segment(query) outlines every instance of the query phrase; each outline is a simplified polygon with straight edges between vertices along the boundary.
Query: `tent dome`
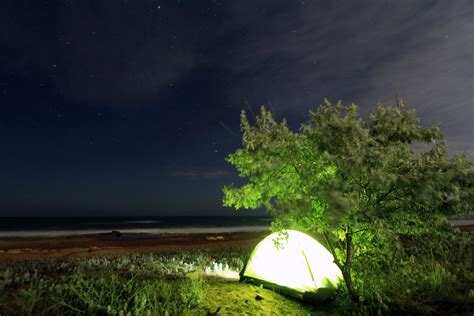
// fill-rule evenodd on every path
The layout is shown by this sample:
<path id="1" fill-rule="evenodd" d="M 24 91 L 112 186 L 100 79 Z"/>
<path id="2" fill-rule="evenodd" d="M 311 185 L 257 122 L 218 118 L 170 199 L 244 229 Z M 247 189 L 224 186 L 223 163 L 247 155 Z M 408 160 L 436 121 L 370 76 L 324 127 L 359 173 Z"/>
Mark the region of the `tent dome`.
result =
<path id="1" fill-rule="evenodd" d="M 300 298 L 319 301 L 323 300 L 332 294 L 342 280 L 342 273 L 335 263 L 331 253 L 315 239 L 301 232 L 293 230 L 287 230 L 288 238 L 281 238 L 278 233 L 273 233 L 262 240 L 252 252 L 246 265 L 241 274 L 241 279 L 246 280 L 272 288 Z"/>

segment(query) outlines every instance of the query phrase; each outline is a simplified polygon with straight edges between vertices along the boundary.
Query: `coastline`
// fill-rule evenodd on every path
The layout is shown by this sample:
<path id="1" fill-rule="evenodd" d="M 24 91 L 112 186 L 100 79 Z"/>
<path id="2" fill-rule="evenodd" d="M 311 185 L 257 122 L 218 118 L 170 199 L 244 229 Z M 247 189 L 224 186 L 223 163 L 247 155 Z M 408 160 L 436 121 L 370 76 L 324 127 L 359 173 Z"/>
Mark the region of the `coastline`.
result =
<path id="1" fill-rule="evenodd" d="M 100 234 L 78 236 L 39 238 L 24 237 L 6 238 L 0 239 L 0 263 L 30 260 L 47 260 L 56 259 L 63 260 L 75 257 L 110 256 L 116 256 L 132 254 L 144 254 L 158 252 L 170 252 L 187 250 L 217 248 L 248 247 L 256 245 L 268 232 L 238 232 L 187 234 L 159 234 L 125 233 L 116 232 Z"/>
<path id="2" fill-rule="evenodd" d="M 53 259 L 64 260 L 75 257 L 110 256 L 117 256 L 133 254 L 143 254 L 159 252 L 166 252 L 187 251 L 197 249 L 222 249 L 236 247 L 249 247 L 254 246 L 262 239 L 269 234 L 269 231 L 260 230 L 240 231 L 222 231 L 212 232 L 202 231 L 192 232 L 185 232 L 147 233 L 128 231 L 122 232 L 116 231 L 105 233 L 63 236 L 19 237 L 15 236 L 7 237 L 0 237 L 0 263 L 30 260 L 49 260 Z M 450 224 L 462 231 L 474 232 L 474 220 L 452 220 Z"/>

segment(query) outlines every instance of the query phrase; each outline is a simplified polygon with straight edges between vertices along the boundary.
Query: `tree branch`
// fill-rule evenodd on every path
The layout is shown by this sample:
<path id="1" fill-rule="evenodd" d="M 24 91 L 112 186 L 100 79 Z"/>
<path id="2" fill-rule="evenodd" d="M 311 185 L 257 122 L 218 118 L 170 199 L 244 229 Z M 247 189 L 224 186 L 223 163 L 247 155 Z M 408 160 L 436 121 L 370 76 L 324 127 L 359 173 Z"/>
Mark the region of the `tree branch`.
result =
<path id="1" fill-rule="evenodd" d="M 395 186 L 396 185 L 392 184 L 388 191 L 379 198 L 374 202 L 373 206 L 375 206 L 387 198 L 390 193 L 392 192 L 395 187 Z"/>
<path id="2" fill-rule="evenodd" d="M 343 267 L 342 264 L 340 262 L 337 257 L 335 250 L 327 235 L 327 232 L 323 231 L 323 236 L 328 247 L 329 247 L 329 251 L 330 251 L 334 258 L 334 262 L 342 271 Z"/>

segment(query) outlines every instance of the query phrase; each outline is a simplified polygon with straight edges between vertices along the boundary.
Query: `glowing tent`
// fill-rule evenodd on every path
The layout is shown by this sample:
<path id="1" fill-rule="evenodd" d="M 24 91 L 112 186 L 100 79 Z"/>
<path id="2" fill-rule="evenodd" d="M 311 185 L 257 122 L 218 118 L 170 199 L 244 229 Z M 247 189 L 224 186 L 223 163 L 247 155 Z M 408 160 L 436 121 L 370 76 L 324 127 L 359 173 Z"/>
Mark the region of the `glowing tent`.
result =
<path id="1" fill-rule="evenodd" d="M 322 301 L 329 297 L 335 290 L 342 279 L 342 273 L 335 263 L 333 257 L 329 251 L 317 241 L 304 233 L 292 230 L 287 230 L 288 238 L 279 238 L 278 232 L 268 236 L 259 243 L 250 255 L 249 259 L 241 274 L 241 280 L 259 284 L 305 300 L 316 301 Z M 274 243 L 277 238 L 279 243 Z"/>

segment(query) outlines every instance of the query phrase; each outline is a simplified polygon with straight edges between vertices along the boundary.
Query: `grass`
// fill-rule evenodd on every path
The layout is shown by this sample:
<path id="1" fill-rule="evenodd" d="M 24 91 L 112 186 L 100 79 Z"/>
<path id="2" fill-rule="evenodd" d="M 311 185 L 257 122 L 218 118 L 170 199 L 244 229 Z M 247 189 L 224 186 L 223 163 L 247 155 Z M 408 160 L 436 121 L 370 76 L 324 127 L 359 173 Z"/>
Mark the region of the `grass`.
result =
<path id="1" fill-rule="evenodd" d="M 100 257 L 77 259 L 71 259 L 67 261 L 35 261 L 0 265 L 0 315 L 189 315 L 205 315 L 215 313 L 219 308 L 219 314 L 272 313 L 294 315 L 313 314 L 314 307 L 286 298 L 277 293 L 251 285 L 217 278 L 203 278 L 197 271 L 203 271 L 217 263 L 238 271 L 243 267 L 243 263 L 250 249 L 237 248 L 224 251 L 220 250 L 209 250 L 149 255 L 135 255 L 112 258 Z M 256 295 L 260 295 L 263 300 L 255 300 Z"/>
<path id="2" fill-rule="evenodd" d="M 457 241 L 450 241 L 449 246 L 443 246 L 439 253 L 426 247 L 419 249 L 410 244 L 405 251 L 406 255 L 396 263 L 391 263 L 390 268 L 373 266 L 359 273 L 363 304 L 353 304 L 342 287 L 333 300 L 321 305 L 310 305 L 257 286 L 213 277 L 202 277 L 199 272 L 217 264 L 238 271 L 242 269 L 250 248 L 217 249 L 146 255 L 130 255 L 113 258 L 99 257 L 70 259 L 66 261 L 34 261 L 0 265 L 0 315 L 202 315 L 323 315 L 346 314 L 448 314 L 471 315 L 474 311 L 474 234 L 469 234 Z"/>
<path id="3" fill-rule="evenodd" d="M 205 315 L 210 311 L 213 312 L 219 311 L 219 315 L 319 315 L 328 315 L 321 307 L 309 305 L 297 300 L 285 297 L 278 293 L 254 285 L 236 282 L 231 282 L 221 279 L 213 278 L 207 280 L 208 285 L 207 298 L 200 304 L 196 310 L 196 314 Z"/>
<path id="4" fill-rule="evenodd" d="M 190 278 L 186 274 L 204 265 L 212 258 L 202 253 L 180 253 L 180 254 L 156 256 L 125 256 L 111 259 L 107 258 L 74 259 L 69 261 L 25 262 L 21 264 L 7 265 L 0 268 L 0 311 L 4 314 L 38 315 L 91 314 L 126 315 L 168 314 L 177 315 L 185 314 L 200 303 L 204 298 L 207 286 L 200 278 Z"/>

